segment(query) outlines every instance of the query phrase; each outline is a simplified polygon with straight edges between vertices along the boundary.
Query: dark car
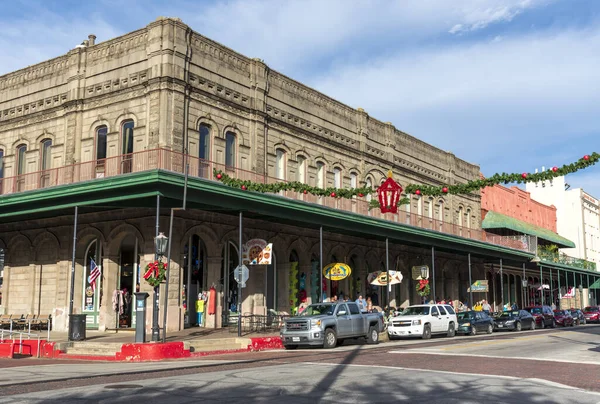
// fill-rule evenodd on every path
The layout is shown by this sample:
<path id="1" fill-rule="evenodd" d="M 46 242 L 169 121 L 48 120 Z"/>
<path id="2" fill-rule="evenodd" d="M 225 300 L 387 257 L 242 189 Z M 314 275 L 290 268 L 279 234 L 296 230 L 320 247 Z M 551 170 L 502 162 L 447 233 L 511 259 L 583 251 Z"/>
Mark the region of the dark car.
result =
<path id="1" fill-rule="evenodd" d="M 569 310 L 554 310 L 554 315 L 556 323 L 564 327 L 570 326 L 574 326 L 575 322 Z"/>
<path id="2" fill-rule="evenodd" d="M 600 306 L 587 306 L 589 307 L 585 307 L 583 311 L 585 318 L 587 322 L 595 322 L 600 323 Z"/>
<path id="3" fill-rule="evenodd" d="M 584 314 L 581 310 L 572 308 L 569 310 L 573 318 L 576 325 L 580 325 L 584 324 L 584 326 L 587 322 Z"/>
<path id="4" fill-rule="evenodd" d="M 540 328 L 550 327 L 555 328 L 556 326 L 556 321 L 551 307 L 546 305 L 542 306 L 532 306 L 523 309 L 530 313 L 534 317 L 537 327 Z"/>
<path id="5" fill-rule="evenodd" d="M 523 329 L 529 329 L 534 330 L 536 327 L 536 322 L 534 318 L 528 311 L 522 310 L 512 310 L 499 313 L 499 317 L 495 317 L 495 330 L 513 330 L 520 331 Z"/>
<path id="6" fill-rule="evenodd" d="M 458 327 L 457 332 L 459 333 L 475 335 L 480 332 L 492 333 L 494 328 L 494 321 L 487 313 L 476 311 L 469 311 L 465 312 L 457 312 Z"/>

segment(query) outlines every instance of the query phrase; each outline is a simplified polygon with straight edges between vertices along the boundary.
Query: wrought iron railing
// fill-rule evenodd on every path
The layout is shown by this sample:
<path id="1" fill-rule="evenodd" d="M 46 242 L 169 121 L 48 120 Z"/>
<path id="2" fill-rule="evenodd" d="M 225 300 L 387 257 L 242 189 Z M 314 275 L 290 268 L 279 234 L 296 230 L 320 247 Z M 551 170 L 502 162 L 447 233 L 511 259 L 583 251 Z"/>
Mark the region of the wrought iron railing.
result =
<path id="1" fill-rule="evenodd" d="M 253 172 L 198 158 L 164 148 L 160 148 L 91 161 L 0 179 L 0 195 L 10 194 L 91 180 L 156 169 L 161 169 L 184 174 L 185 161 L 189 162 L 189 176 L 213 180 L 213 169 L 220 170 L 235 178 L 262 183 L 274 183 L 282 180 Z M 462 226 L 409 212 L 401 208 L 398 214 L 383 214 L 377 209 L 369 210 L 369 203 L 366 197 L 349 199 L 320 197 L 291 191 L 283 191 L 279 195 L 289 198 L 332 208 L 430 230 L 529 252 L 535 252 L 527 236 L 523 237 L 511 237 L 491 235 L 481 230 Z"/>
<path id="2" fill-rule="evenodd" d="M 557 263 L 574 267 L 586 270 L 596 271 L 596 263 L 582 259 L 577 258 L 569 256 L 565 254 L 557 252 L 549 251 L 542 248 L 538 248 L 538 257 L 543 261 Z"/>

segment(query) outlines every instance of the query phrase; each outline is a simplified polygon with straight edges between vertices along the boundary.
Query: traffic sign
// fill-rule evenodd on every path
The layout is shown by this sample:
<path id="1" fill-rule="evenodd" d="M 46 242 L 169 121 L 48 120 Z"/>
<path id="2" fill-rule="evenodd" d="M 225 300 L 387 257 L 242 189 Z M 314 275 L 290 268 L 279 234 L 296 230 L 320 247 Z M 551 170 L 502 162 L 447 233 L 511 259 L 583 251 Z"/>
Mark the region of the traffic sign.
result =
<path id="1" fill-rule="evenodd" d="M 248 268 L 244 265 L 243 265 L 236 267 L 234 271 L 234 277 L 235 281 L 241 284 L 241 287 L 245 287 L 246 282 L 249 278 L 249 272 Z"/>

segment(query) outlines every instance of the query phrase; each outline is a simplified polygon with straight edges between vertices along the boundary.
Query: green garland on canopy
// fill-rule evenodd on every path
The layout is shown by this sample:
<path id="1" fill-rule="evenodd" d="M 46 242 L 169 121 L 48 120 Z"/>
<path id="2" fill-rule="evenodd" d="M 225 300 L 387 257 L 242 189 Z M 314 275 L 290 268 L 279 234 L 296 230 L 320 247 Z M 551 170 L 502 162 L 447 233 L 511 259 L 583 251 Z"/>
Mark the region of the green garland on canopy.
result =
<path id="1" fill-rule="evenodd" d="M 553 167 L 545 171 L 534 173 L 508 173 L 496 174 L 487 178 L 470 181 L 464 184 L 436 186 L 410 184 L 405 187 L 404 192 L 408 194 L 412 194 L 432 196 L 438 196 L 448 194 L 457 194 L 464 195 L 491 186 L 502 184 L 519 183 L 541 182 L 545 181 L 579 171 L 595 164 L 600 160 L 600 154 L 595 152 L 590 155 L 585 155 L 576 162 L 570 164 L 566 164 L 561 167 Z"/>
<path id="2" fill-rule="evenodd" d="M 404 193 L 428 196 L 439 196 L 447 194 L 464 195 L 488 187 L 500 184 L 537 182 L 550 180 L 554 178 L 579 171 L 595 164 L 600 160 L 600 154 L 595 152 L 590 155 L 585 155 L 576 162 L 558 167 L 553 167 L 545 171 L 534 173 L 508 173 L 496 174 L 487 178 L 474 180 L 463 184 L 437 186 L 410 184 L 405 187 Z M 318 196 L 350 199 L 354 197 L 363 197 L 370 194 L 376 194 L 376 189 L 371 187 L 349 188 L 348 189 L 331 187 L 325 188 L 314 187 L 297 181 L 290 182 L 260 183 L 232 178 L 221 170 L 213 169 L 214 177 L 226 185 L 244 190 L 266 193 L 277 193 L 283 191 L 291 191 Z M 373 198 L 369 203 L 369 209 L 378 208 L 380 203 Z M 408 198 L 399 198 L 398 206 L 410 203 Z"/>

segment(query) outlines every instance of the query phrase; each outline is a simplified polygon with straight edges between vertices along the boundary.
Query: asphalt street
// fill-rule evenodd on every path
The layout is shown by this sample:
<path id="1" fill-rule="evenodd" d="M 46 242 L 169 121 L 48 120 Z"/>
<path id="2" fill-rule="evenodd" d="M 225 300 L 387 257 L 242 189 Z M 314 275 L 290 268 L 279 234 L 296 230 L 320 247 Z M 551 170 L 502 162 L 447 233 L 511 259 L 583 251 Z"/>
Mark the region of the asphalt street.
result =
<path id="1" fill-rule="evenodd" d="M 359 342 L 346 344 L 333 350 L 301 349 L 294 351 L 270 351 L 211 356 L 205 359 L 136 364 L 127 363 L 46 361 L 31 359 L 0 362 L 0 403 L 35 403 L 128 402 L 140 400 L 146 404 L 157 402 L 182 403 L 212 402 L 241 403 L 364 403 L 368 402 L 453 403 L 600 403 L 600 326 L 589 326 L 518 333 L 499 333 L 487 336 L 448 338 L 435 338 L 429 341 L 407 340 L 368 346 Z"/>

